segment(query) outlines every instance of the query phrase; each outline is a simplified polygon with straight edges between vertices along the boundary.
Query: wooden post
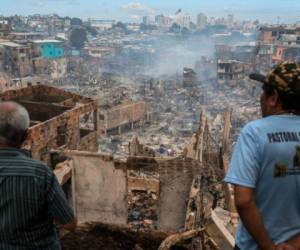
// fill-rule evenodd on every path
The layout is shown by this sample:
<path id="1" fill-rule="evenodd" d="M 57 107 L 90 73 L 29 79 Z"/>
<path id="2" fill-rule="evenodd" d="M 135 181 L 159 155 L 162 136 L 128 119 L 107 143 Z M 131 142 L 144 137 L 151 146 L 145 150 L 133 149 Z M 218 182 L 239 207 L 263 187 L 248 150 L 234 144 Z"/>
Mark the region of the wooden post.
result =
<path id="1" fill-rule="evenodd" d="M 105 138 L 107 136 L 108 124 L 108 112 L 107 110 L 104 114 L 105 124 Z"/>
<path id="2" fill-rule="evenodd" d="M 192 183 L 187 210 L 185 225 L 185 230 L 191 230 L 204 227 L 205 212 L 204 195 L 204 184 L 203 177 L 199 176 L 195 177 L 195 178 Z M 197 250 L 201 250 L 205 249 L 205 236 L 202 232 L 198 236 L 193 238 L 192 241 L 193 249 Z"/>
<path id="3" fill-rule="evenodd" d="M 196 147 L 195 158 L 197 161 L 198 159 L 201 164 L 203 160 L 203 142 L 205 129 L 207 120 L 206 117 L 205 110 L 202 110 L 200 116 L 200 122 L 199 129 L 197 133 L 197 142 Z"/>
<path id="4" fill-rule="evenodd" d="M 181 233 L 178 233 L 170 236 L 163 241 L 159 247 L 158 250 L 168 250 L 173 246 L 179 243 L 198 236 L 203 233 L 204 229 L 202 228 L 198 229 L 195 229 Z"/>
<path id="5" fill-rule="evenodd" d="M 221 157 L 220 161 L 222 164 L 222 169 L 224 170 L 224 174 L 226 174 L 228 170 L 229 166 L 229 159 L 228 155 L 229 151 L 229 141 L 231 126 L 232 113 L 232 109 L 228 109 L 225 114 L 225 121 L 223 134 L 223 138 L 221 152 L 220 157 Z M 233 190 L 232 185 L 225 183 L 222 185 L 224 186 L 225 194 L 225 199 L 228 207 L 231 214 L 231 219 L 234 224 L 237 223 L 238 214 L 235 206 Z"/>
<path id="6" fill-rule="evenodd" d="M 72 177 L 71 181 L 72 187 L 72 204 L 74 212 L 75 217 L 77 213 L 76 193 L 76 185 L 75 180 L 76 182 L 75 172 L 74 161 L 72 160 L 70 164 L 72 167 Z"/>
<path id="7" fill-rule="evenodd" d="M 134 107 L 135 105 L 132 106 L 131 119 L 131 130 L 135 129 L 134 128 Z"/>
<path id="8" fill-rule="evenodd" d="M 222 155 L 227 154 L 229 150 L 229 140 L 231 125 L 232 113 L 232 109 L 228 109 L 225 114 L 224 129 L 223 133 L 222 148 Z"/>

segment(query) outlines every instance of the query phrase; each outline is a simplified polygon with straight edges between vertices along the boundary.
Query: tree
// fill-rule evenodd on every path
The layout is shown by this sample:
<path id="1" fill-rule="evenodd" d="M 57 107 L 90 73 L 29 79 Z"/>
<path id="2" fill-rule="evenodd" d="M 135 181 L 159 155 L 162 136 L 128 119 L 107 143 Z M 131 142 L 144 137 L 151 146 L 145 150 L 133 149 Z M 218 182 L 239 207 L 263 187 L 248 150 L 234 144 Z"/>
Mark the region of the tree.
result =
<path id="1" fill-rule="evenodd" d="M 79 49 L 78 50 L 83 48 L 86 40 L 87 40 L 87 34 L 85 29 L 81 28 L 75 28 L 77 29 L 73 29 L 71 33 L 70 40 L 71 45 L 77 49 Z"/>
<path id="2" fill-rule="evenodd" d="M 97 29 L 89 25 L 85 25 L 85 27 L 86 31 L 94 37 L 97 36 L 98 32 L 99 31 L 95 30 Z"/>
<path id="3" fill-rule="evenodd" d="M 173 24 L 170 28 L 170 32 L 177 33 L 179 33 L 181 29 L 181 28 L 177 23 L 173 23 Z"/>
<path id="4" fill-rule="evenodd" d="M 113 25 L 113 28 L 119 28 L 125 30 L 127 30 L 127 28 L 125 24 L 121 22 L 117 22 L 117 23 Z"/>
<path id="5" fill-rule="evenodd" d="M 71 25 L 74 26 L 82 26 L 83 23 L 81 19 L 79 18 L 72 18 L 71 21 Z"/>

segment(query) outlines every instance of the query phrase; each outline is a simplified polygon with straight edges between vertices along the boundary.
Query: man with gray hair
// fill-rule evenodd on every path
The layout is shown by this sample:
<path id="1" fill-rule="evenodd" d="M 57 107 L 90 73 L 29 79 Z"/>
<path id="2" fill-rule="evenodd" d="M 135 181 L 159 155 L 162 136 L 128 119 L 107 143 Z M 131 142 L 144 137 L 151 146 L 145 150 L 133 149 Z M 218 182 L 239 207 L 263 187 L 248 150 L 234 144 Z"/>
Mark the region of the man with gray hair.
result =
<path id="1" fill-rule="evenodd" d="M 61 249 L 58 238 L 54 222 L 60 224 L 64 228 L 70 230 L 75 230 L 77 222 L 69 205 L 64 193 L 51 169 L 42 163 L 31 158 L 27 151 L 22 150 L 21 146 L 26 137 L 30 122 L 29 115 L 26 109 L 17 103 L 11 102 L 0 102 L 0 249 L 11 250 L 32 250 L 39 249 L 48 250 Z"/>
<path id="2" fill-rule="evenodd" d="M 14 146 L 18 147 L 23 141 L 26 132 L 29 126 L 30 122 L 29 115 L 27 111 L 24 107 L 13 102 L 1 102 L 0 115 L 0 144 L 9 144 L 10 146 Z"/>

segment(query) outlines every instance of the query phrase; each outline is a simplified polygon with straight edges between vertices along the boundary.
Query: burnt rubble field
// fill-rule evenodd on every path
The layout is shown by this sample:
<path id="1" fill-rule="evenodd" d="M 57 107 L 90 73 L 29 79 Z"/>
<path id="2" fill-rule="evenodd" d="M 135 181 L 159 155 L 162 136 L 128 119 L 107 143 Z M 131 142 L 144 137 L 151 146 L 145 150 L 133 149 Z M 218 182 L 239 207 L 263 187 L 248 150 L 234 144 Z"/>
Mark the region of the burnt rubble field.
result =
<path id="1" fill-rule="evenodd" d="M 202 110 L 205 110 L 209 123 L 209 129 L 218 148 L 218 142 L 221 141 L 223 125 L 223 116 L 227 108 L 233 110 L 232 127 L 231 134 L 233 141 L 236 141 L 240 129 L 250 120 L 258 118 L 260 114 L 258 98 L 258 94 L 260 86 L 250 83 L 247 77 L 236 86 L 221 85 L 217 83 L 216 79 L 196 80 L 193 85 L 186 87 L 182 85 L 183 78 L 178 75 L 165 75 L 155 78 L 145 75 L 120 76 L 112 74 L 98 78 L 98 80 L 90 83 L 84 79 L 77 78 L 78 84 L 65 84 L 62 88 L 96 99 L 101 107 L 121 105 L 130 101 L 143 101 L 148 104 L 151 109 L 151 120 L 141 126 L 138 123 L 134 130 L 128 129 L 123 130 L 121 135 L 113 131 L 107 137 L 99 139 L 99 149 L 103 152 L 113 153 L 115 155 L 126 156 L 128 150 L 127 145 L 132 139 L 136 137 L 145 145 L 164 156 L 169 150 L 174 155 L 180 155 L 184 148 L 186 142 L 198 128 L 199 122 L 199 117 Z"/>
<path id="2" fill-rule="evenodd" d="M 300 25 L 297 19 L 294 24 L 284 24 L 291 16 L 284 18 L 268 12 L 265 23 L 255 17 L 259 12 L 246 14 L 254 20 L 240 20 L 243 13 L 239 13 L 238 18 L 226 11 L 219 17 L 208 16 L 204 13 L 199 13 L 196 21 L 187 11 L 187 6 L 183 6 L 174 14 L 173 9 L 164 8 L 160 10 L 150 3 L 124 3 L 120 6 L 123 21 L 115 20 L 111 11 L 105 11 L 106 19 L 100 19 L 101 7 L 95 17 L 90 17 L 86 20 L 50 14 L 0 16 L 0 100 L 17 102 L 29 112 L 30 124 L 22 148 L 29 151 L 33 159 L 41 161 L 51 168 L 65 194 L 78 222 L 77 230 L 70 232 L 57 228 L 63 250 L 232 250 L 235 245 L 235 238 L 239 217 L 235 204 L 233 186 L 223 181 L 229 168 L 231 156 L 241 130 L 247 123 L 261 117 L 259 96 L 264 93 L 259 83 L 249 78 L 250 73 L 267 74 L 275 65 L 283 61 L 292 60 L 296 62 L 300 60 Z M 40 0 L 35 8 L 45 5 L 44 13 L 53 5 Z M 70 12 L 87 5 L 87 1 L 66 9 Z M 91 10 L 83 15 L 93 14 L 94 3 Z M 126 14 L 131 16 L 131 22 L 126 21 Z M 107 3 L 102 10 L 110 10 Z M 61 1 L 62 6 L 72 1 Z M 138 21 L 145 13 L 142 23 Z M 2 10 L 5 15 L 5 3 Z"/>
<path id="3" fill-rule="evenodd" d="M 98 138 L 99 151 L 111 154 L 117 159 L 129 162 L 130 157 L 138 157 L 128 165 L 127 175 L 128 191 L 126 195 L 127 207 L 127 217 L 125 226 L 116 226 L 112 224 L 90 223 L 71 233 L 66 234 L 61 238 L 63 249 L 148 250 L 157 249 L 166 238 L 176 232 L 186 231 L 190 222 L 193 229 L 199 222 L 199 218 L 192 219 L 199 210 L 199 201 L 197 197 L 191 198 L 194 192 L 190 182 L 199 175 L 204 184 L 201 188 L 203 196 L 202 205 L 206 207 L 204 212 L 208 214 L 211 207 L 215 209 L 215 213 L 228 232 L 233 235 L 236 228 L 236 222 L 227 199 L 226 189 L 222 183 L 224 172 L 221 165 L 226 163 L 220 156 L 220 149 L 224 140 L 225 116 L 227 111 L 231 110 L 232 115 L 230 129 L 231 140 L 227 142 L 227 155 L 231 150 L 241 128 L 246 122 L 259 116 L 258 99 L 258 89 L 249 84 L 246 79 L 235 87 L 217 84 L 213 79 L 205 81 L 198 81 L 195 85 L 187 87 L 182 86 L 180 77 L 165 76 L 157 79 L 145 76 L 122 77 L 110 75 L 108 79 L 88 85 L 82 82 L 76 85 L 66 85 L 61 87 L 65 90 L 71 91 L 97 100 L 99 109 L 106 109 L 126 106 L 129 102 L 143 101 L 151 107 L 151 119 L 118 130 L 109 130 L 106 135 Z M 169 220 L 174 220 L 173 226 L 177 223 L 177 230 L 169 233 L 165 230 L 161 231 L 162 227 L 173 223 L 163 219 L 166 214 Z M 170 248 L 171 249 L 191 249 L 191 242 L 195 241 L 190 239 Z M 213 235 L 218 230 L 214 228 L 210 230 L 220 247 L 223 243 L 223 235 Z M 179 220 L 173 217 L 172 204 L 182 210 Z M 197 155 L 201 134 L 204 141 L 201 161 Z M 202 120 L 205 116 L 205 125 L 201 128 Z M 207 218 L 205 223 L 210 227 L 211 223 Z M 130 169 L 129 165 L 133 165 L 135 169 Z M 136 185 L 137 180 L 143 183 Z M 185 226 L 181 225 L 185 218 Z M 185 183 L 183 189 L 180 183 Z M 157 161 L 153 159 L 163 159 Z M 220 249 L 230 249 L 226 247 Z"/>

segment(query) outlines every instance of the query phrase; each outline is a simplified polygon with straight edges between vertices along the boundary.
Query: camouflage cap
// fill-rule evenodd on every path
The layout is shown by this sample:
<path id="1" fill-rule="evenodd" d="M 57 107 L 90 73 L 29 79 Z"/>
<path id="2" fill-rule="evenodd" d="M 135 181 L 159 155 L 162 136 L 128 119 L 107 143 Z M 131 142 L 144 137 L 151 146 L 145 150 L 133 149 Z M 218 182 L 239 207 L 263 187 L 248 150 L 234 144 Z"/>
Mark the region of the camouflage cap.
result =
<path id="1" fill-rule="evenodd" d="M 287 94 L 300 96 L 300 65 L 294 62 L 286 61 L 281 63 L 280 63 L 273 68 L 267 76 L 265 76 L 258 74 L 254 73 L 249 75 L 250 79 L 256 80 L 264 83 L 265 84 L 269 84 L 273 86 L 278 90 L 287 93 Z"/>

